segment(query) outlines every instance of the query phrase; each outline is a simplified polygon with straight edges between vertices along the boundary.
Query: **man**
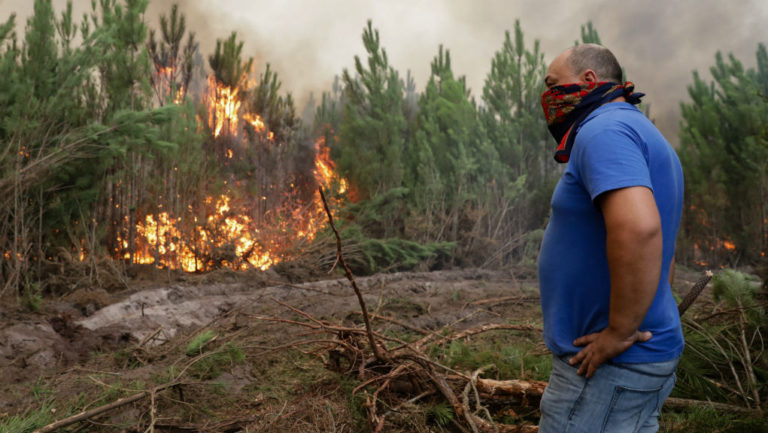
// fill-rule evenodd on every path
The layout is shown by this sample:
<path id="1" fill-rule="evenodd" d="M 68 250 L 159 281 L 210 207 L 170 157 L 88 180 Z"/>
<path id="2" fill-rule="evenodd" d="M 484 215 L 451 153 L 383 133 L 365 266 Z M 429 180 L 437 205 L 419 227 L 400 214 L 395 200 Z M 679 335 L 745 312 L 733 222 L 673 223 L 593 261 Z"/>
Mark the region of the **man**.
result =
<path id="1" fill-rule="evenodd" d="M 541 98 L 550 131 L 559 143 L 554 159 L 568 164 L 554 192 L 551 216 L 540 250 L 539 271 L 545 340 L 553 355 L 553 370 L 541 403 L 540 433 L 657 432 L 660 408 L 674 386 L 674 372 L 684 344 L 679 317 L 669 282 L 683 199 L 682 170 L 676 153 L 652 123 L 635 106 L 643 95 L 634 93 L 632 83 L 622 81 L 622 69 L 610 50 L 592 43 L 569 48 L 552 61 L 545 78 L 547 90 Z"/>

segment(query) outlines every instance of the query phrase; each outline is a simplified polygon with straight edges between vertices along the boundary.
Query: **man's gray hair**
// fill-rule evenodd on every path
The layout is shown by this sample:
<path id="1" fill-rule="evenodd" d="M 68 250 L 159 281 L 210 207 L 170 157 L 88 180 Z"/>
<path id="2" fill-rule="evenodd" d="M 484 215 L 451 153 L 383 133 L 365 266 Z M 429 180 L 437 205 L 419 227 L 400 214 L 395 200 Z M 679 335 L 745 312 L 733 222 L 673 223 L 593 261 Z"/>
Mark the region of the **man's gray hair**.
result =
<path id="1" fill-rule="evenodd" d="M 568 62 L 574 74 L 578 75 L 588 69 L 592 69 L 600 81 L 611 81 L 619 83 L 623 82 L 623 72 L 618 61 L 611 51 L 604 47 L 596 44 L 581 44 L 573 47 L 569 57 Z"/>

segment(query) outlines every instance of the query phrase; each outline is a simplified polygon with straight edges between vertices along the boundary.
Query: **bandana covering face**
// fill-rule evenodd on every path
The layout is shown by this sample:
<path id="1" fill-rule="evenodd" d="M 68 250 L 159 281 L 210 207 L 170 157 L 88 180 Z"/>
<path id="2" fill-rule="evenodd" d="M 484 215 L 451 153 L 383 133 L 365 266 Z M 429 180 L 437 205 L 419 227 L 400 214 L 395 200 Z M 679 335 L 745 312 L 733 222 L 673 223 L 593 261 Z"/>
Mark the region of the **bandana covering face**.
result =
<path id="1" fill-rule="evenodd" d="M 583 82 L 552 87 L 542 94 L 542 105 L 549 130 L 559 145 L 554 156 L 555 160 L 560 163 L 568 162 L 578 126 L 592 111 L 616 98 L 623 96 L 630 103 L 634 105 L 639 103 L 643 93 L 634 93 L 634 85 L 631 81 L 623 84 L 612 82 Z"/>

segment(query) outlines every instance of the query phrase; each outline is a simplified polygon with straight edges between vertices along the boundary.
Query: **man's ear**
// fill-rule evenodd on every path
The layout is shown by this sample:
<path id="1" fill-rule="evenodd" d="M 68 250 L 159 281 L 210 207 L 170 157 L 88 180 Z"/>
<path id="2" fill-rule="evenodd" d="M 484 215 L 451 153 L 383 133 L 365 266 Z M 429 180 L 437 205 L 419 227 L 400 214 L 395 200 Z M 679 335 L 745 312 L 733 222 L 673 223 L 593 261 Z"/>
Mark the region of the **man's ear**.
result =
<path id="1" fill-rule="evenodd" d="M 582 82 L 598 82 L 598 79 L 596 74 L 593 70 L 589 69 L 587 69 L 581 74 L 580 78 Z"/>

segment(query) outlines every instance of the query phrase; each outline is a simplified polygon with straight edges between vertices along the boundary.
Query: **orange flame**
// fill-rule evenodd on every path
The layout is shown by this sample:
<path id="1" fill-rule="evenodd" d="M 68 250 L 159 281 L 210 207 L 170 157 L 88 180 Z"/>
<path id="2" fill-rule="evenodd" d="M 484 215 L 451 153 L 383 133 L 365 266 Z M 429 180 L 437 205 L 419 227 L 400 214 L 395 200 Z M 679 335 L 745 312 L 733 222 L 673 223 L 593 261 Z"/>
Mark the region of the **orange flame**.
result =
<path id="1" fill-rule="evenodd" d="M 210 75 L 208 79 L 208 123 L 216 138 L 224 131 L 232 135 L 236 135 L 238 131 L 239 113 L 241 103 L 238 88 L 232 88 L 221 83 L 217 80 L 214 75 Z"/>
<path id="2" fill-rule="evenodd" d="M 174 96 L 172 103 L 179 104 L 183 101 L 185 93 L 184 86 L 178 83 L 175 83 L 176 79 L 176 68 L 169 66 L 155 65 L 155 80 L 160 84 L 156 87 L 165 94 Z"/>
<path id="3" fill-rule="evenodd" d="M 132 262 L 138 264 L 152 264 L 156 266 L 193 272 L 218 268 L 243 269 L 254 268 L 264 270 L 286 259 L 289 249 L 301 241 L 312 241 L 323 226 L 326 218 L 319 192 L 315 193 L 310 203 L 302 202 L 300 191 L 307 191 L 291 183 L 288 196 L 277 208 L 264 211 L 262 203 L 266 203 L 267 197 L 260 193 L 255 198 L 238 180 L 223 183 L 234 189 L 216 197 L 207 196 L 198 210 L 189 205 L 186 213 L 176 215 L 166 210 L 146 213 L 136 224 L 133 245 L 127 240 L 118 238 L 120 249 L 115 254 L 130 261 L 133 249 Z M 241 113 L 242 92 L 246 92 L 249 84 L 234 89 L 218 82 L 212 74 L 208 79 L 208 91 L 205 98 L 208 109 L 206 121 L 215 138 L 222 134 L 245 139 L 241 125 L 250 124 L 256 132 L 264 134 L 272 142 L 275 136 L 258 113 Z M 316 184 L 323 187 L 336 206 L 349 189 L 347 180 L 339 176 L 330 155 L 330 150 L 322 138 L 316 142 L 313 177 Z M 236 158 L 236 152 L 227 148 L 222 156 L 225 160 Z"/>
<path id="4" fill-rule="evenodd" d="M 154 264 L 159 267 L 183 270 L 187 272 L 204 271 L 220 267 L 244 270 L 250 268 L 264 270 L 286 259 L 287 247 L 300 240 L 312 241 L 325 223 L 325 214 L 320 196 L 317 191 L 309 207 L 297 205 L 283 213 L 287 216 L 272 227 L 259 227 L 249 215 L 252 198 L 236 201 L 229 195 L 206 198 L 205 204 L 209 209 L 207 217 L 201 219 L 191 215 L 186 223 L 179 217 L 173 217 L 166 211 L 146 215 L 143 220 L 137 223 L 133 264 Z M 348 181 L 337 174 L 328 148 L 322 139 L 317 141 L 313 173 L 316 183 L 331 193 L 332 197 L 343 196 L 348 188 Z M 128 240 L 119 239 L 123 249 L 123 258 L 130 259 Z"/>
<path id="5" fill-rule="evenodd" d="M 254 130 L 258 132 L 262 132 L 267 128 L 261 117 L 258 114 L 246 113 L 243 115 L 243 119 L 253 126 Z"/>

